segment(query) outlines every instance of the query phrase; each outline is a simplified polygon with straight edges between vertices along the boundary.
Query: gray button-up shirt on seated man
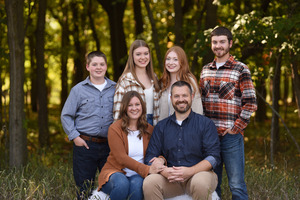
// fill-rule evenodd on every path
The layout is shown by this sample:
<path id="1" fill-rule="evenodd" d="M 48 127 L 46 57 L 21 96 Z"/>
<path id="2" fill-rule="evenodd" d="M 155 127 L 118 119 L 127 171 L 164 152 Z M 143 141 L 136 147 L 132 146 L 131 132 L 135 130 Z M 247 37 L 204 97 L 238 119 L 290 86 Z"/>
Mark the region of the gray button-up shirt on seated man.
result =
<path id="1" fill-rule="evenodd" d="M 184 81 L 177 81 L 172 85 L 171 92 L 171 101 L 175 110 L 173 115 L 161 121 L 155 127 L 145 157 L 145 164 L 151 164 L 152 157 L 164 156 L 167 167 L 159 174 L 151 174 L 145 178 L 143 187 L 145 200 L 155 200 L 173 197 L 187 193 L 194 199 L 211 199 L 212 194 L 216 188 L 217 184 L 217 175 L 213 172 L 213 168 L 220 162 L 220 145 L 217 130 L 212 120 L 199 114 L 195 113 L 191 110 L 191 106 L 193 97 L 191 86 Z"/>

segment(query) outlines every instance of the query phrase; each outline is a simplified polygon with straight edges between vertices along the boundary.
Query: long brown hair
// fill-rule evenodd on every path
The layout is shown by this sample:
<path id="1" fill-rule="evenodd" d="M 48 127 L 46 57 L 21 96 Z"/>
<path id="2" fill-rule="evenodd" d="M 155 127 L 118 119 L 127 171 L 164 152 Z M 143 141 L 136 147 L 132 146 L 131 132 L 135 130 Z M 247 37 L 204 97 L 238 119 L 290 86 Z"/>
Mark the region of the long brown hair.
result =
<path id="1" fill-rule="evenodd" d="M 148 48 L 150 56 L 149 64 L 146 67 L 146 72 L 150 80 L 153 80 L 155 89 L 158 92 L 160 89 L 157 78 L 154 72 L 153 67 L 151 53 L 150 49 L 146 42 L 142 40 L 135 40 L 131 45 L 130 47 L 128 60 L 127 61 L 126 66 L 120 78 L 124 75 L 129 72 L 131 72 L 134 77 L 141 86 L 142 86 L 144 90 L 145 88 L 141 82 L 139 81 L 135 71 L 135 65 L 133 56 L 134 50 L 140 47 L 144 47 Z"/>
<path id="2" fill-rule="evenodd" d="M 193 94 L 194 93 L 199 90 L 197 84 L 197 80 L 195 76 L 192 73 L 189 68 L 188 60 L 185 52 L 181 47 L 177 46 L 172 46 L 174 47 L 169 48 L 165 55 L 164 60 L 164 69 L 162 77 L 159 82 L 162 87 L 162 91 L 167 90 L 165 89 L 169 88 L 171 80 L 170 76 L 170 72 L 167 70 L 165 65 L 167 56 L 171 52 L 175 52 L 177 55 L 180 67 L 178 73 L 177 71 L 177 76 L 178 80 L 183 81 L 185 81 L 191 85 L 192 85 L 193 90 Z M 194 82 L 190 80 L 192 79 L 195 81 Z"/>
<path id="3" fill-rule="evenodd" d="M 148 125 L 146 117 L 146 104 L 143 100 L 139 93 L 135 91 L 130 91 L 126 93 L 125 93 L 122 99 L 121 103 L 119 119 L 122 119 L 122 124 L 121 126 L 123 131 L 128 135 L 128 131 L 129 121 L 130 119 L 127 113 L 127 110 L 130 102 L 133 97 L 137 97 L 139 100 L 142 106 L 142 113 L 137 122 L 137 128 L 140 132 L 138 136 L 141 140 L 141 137 L 145 134 L 151 135 L 147 130 Z"/>

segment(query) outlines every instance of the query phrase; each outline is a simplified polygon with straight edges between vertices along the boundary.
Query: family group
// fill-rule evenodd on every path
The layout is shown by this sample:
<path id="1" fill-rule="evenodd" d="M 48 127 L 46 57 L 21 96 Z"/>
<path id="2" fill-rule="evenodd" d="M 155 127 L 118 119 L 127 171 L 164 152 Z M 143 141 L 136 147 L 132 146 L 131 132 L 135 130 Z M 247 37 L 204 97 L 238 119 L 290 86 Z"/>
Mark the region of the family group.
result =
<path id="1" fill-rule="evenodd" d="M 178 46 L 173 46 L 167 50 L 164 60 L 164 69 L 160 80 L 154 72 L 150 49 L 146 42 L 142 40 L 136 40 L 131 44 L 127 63 L 123 73 L 116 83 L 106 77 L 107 61 L 105 54 L 99 51 L 93 51 L 86 56 L 86 69 L 90 72 L 87 78 L 72 88 L 61 113 L 61 120 L 64 130 L 73 144 L 73 173 L 78 190 L 77 199 L 88 199 L 94 186 L 97 170 L 99 170 L 97 190 L 108 194 L 111 200 L 122 200 L 126 199 L 137 200 L 162 200 L 186 194 L 195 200 L 212 199 L 212 195 L 215 191 L 221 197 L 221 186 L 223 166 L 224 164 L 233 199 L 248 199 L 247 187 L 244 178 L 244 169 L 245 163 L 243 134 L 252 114 L 257 108 L 255 90 L 252 82 L 249 68 L 243 63 L 236 60 L 229 52 L 233 44 L 233 39 L 231 31 L 225 27 L 217 27 L 210 33 L 211 49 L 215 56 L 214 60 L 202 68 L 199 83 L 189 68 L 188 60 L 184 50 Z"/>

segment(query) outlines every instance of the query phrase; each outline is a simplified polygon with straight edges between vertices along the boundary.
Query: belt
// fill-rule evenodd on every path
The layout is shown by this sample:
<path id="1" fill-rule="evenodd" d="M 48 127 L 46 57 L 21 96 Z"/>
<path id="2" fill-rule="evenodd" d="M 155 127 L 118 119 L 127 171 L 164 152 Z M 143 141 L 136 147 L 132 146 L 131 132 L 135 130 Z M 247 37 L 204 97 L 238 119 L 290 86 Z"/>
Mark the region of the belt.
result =
<path id="1" fill-rule="evenodd" d="M 107 138 L 101 137 L 102 138 L 98 137 L 88 136 L 84 135 L 80 135 L 80 136 L 83 140 L 90 141 L 98 143 L 104 143 L 108 141 Z"/>

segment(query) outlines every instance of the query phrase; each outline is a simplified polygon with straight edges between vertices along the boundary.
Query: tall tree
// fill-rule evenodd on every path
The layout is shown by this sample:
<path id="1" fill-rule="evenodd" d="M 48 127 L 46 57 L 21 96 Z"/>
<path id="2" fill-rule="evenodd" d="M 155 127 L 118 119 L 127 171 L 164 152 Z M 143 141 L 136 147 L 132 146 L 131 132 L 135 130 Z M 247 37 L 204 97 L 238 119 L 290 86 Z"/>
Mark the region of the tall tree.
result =
<path id="1" fill-rule="evenodd" d="M 282 53 L 280 52 L 278 52 L 276 56 L 275 73 L 274 72 L 273 83 L 272 100 L 272 104 L 274 108 L 274 109 L 278 114 L 279 112 L 279 104 L 278 102 L 280 98 L 280 81 L 281 71 Z M 273 166 L 274 162 L 274 158 L 273 160 L 274 153 L 278 144 L 279 138 L 279 118 L 275 112 L 274 111 L 272 115 L 271 134 L 271 145 L 270 143 L 271 149 L 271 163 Z"/>
<path id="2" fill-rule="evenodd" d="M 38 77 L 37 75 L 38 93 L 38 114 L 39 136 L 39 142 L 42 147 L 48 146 L 49 144 L 49 139 L 48 118 L 47 97 L 46 76 L 46 72 L 44 64 L 45 63 L 44 58 L 45 31 L 45 20 L 47 4 L 47 0 L 41 0 L 39 1 L 38 10 L 38 16 L 36 34 L 36 55 L 37 71 Z"/>
<path id="3" fill-rule="evenodd" d="M 290 53 L 292 62 L 291 61 L 292 73 L 292 77 L 294 88 L 295 97 L 298 110 L 298 115 L 300 120 L 300 86 L 299 88 L 300 82 L 300 76 L 298 72 L 299 72 L 299 68 L 298 67 L 300 59 L 299 60 L 300 56 L 298 55 L 300 54 L 296 55 L 292 52 Z"/>
<path id="4" fill-rule="evenodd" d="M 68 10 L 69 5 L 65 2 L 62 0 L 60 2 L 60 6 L 62 10 L 63 16 L 61 20 L 59 20 L 62 28 L 61 45 L 61 94 L 60 98 L 61 102 L 61 110 L 67 98 L 68 94 L 68 84 L 67 80 L 68 80 L 67 66 L 69 51 L 70 40 L 69 39 L 69 27 Z"/>
<path id="5" fill-rule="evenodd" d="M 214 28 L 217 24 L 217 5 L 215 5 L 213 4 L 214 0 L 208 0 L 206 10 L 205 25 L 205 29 Z M 212 51 L 209 51 L 205 57 L 203 57 L 203 64 L 206 64 L 213 61 L 214 55 Z"/>
<path id="6" fill-rule="evenodd" d="M 88 5 L 87 15 L 88 15 L 90 25 L 92 32 L 93 39 L 95 40 L 96 44 L 96 48 L 99 52 L 100 48 L 100 42 L 96 29 L 94 22 L 94 18 L 93 18 L 92 14 L 94 10 L 93 0 L 89 0 Z"/>
<path id="7" fill-rule="evenodd" d="M 152 11 L 150 7 L 149 1 L 148 0 L 144 0 L 144 3 L 147 11 L 151 26 L 152 30 L 152 36 L 155 47 L 156 55 L 156 57 L 158 61 L 160 69 L 164 70 L 163 69 L 163 60 L 161 54 L 159 43 L 157 30 L 156 27 L 155 22 Z"/>
<path id="8" fill-rule="evenodd" d="M 107 13 L 109 18 L 110 30 L 111 52 L 113 60 L 114 68 L 114 78 L 115 82 L 121 75 L 125 67 L 126 60 L 127 56 L 127 49 L 124 30 L 123 25 L 123 19 L 126 6 L 127 2 L 127 0 L 109 0 L 111 1 L 103 0 L 98 0 L 98 1 L 102 6 Z"/>
<path id="9" fill-rule="evenodd" d="M 84 31 L 85 21 L 85 17 L 86 17 L 79 8 L 79 6 L 78 2 L 74 1 L 73 1 L 69 4 L 71 4 L 70 9 L 71 7 L 73 18 L 73 25 L 74 27 L 72 31 L 75 49 L 74 62 L 74 70 L 73 83 L 71 84 L 75 85 L 84 79 L 85 60 L 84 59 L 86 52 L 85 44 L 82 41 L 82 32 Z"/>
<path id="10" fill-rule="evenodd" d="M 5 6 L 7 17 L 8 37 L 8 41 L 10 53 L 10 95 L 9 118 L 10 148 L 10 166 L 17 167 L 25 164 L 27 159 L 27 141 L 25 125 L 24 100 L 24 91 L 23 87 L 24 83 L 24 18 L 23 14 L 24 2 L 23 0 L 5 0 Z"/>
<path id="11" fill-rule="evenodd" d="M 133 0 L 134 19 L 135 21 L 135 33 L 137 39 L 141 33 L 142 34 L 144 29 L 143 28 L 143 20 L 141 4 L 141 0 Z"/>
<path id="12" fill-rule="evenodd" d="M 175 27 L 174 25 L 175 31 L 175 44 L 180 46 L 183 47 L 184 43 L 182 26 L 183 24 L 183 15 L 182 8 L 181 3 L 182 5 L 182 0 L 174 0 L 174 4 L 175 20 Z"/>

